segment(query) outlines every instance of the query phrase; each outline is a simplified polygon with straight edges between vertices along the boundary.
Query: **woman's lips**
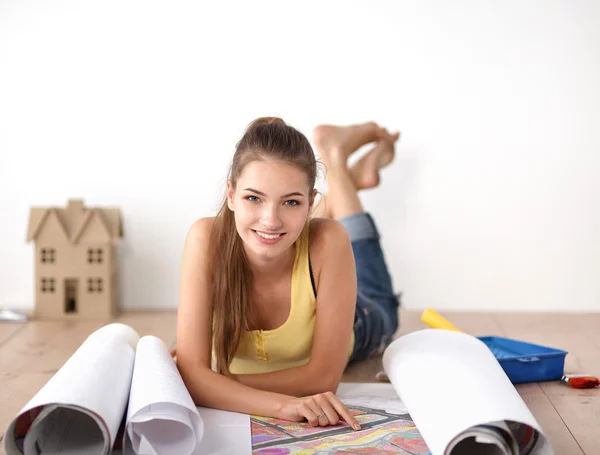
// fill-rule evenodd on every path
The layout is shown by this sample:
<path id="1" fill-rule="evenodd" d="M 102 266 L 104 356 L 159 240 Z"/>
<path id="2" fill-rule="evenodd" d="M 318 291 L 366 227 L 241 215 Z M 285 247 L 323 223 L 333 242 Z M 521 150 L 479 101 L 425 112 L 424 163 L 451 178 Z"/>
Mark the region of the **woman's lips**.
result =
<path id="1" fill-rule="evenodd" d="M 272 245 L 277 243 L 284 237 L 285 233 L 279 235 L 278 237 L 274 238 L 266 238 L 259 235 L 257 231 L 253 230 L 252 231 L 255 236 L 261 243 L 266 244 Z"/>

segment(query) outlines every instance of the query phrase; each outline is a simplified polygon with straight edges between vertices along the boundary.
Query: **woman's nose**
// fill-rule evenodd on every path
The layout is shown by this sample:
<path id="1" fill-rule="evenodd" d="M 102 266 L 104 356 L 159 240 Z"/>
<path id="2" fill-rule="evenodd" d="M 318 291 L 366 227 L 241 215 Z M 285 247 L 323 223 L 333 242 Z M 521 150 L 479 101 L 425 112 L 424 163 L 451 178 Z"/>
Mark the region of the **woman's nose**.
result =
<path id="1" fill-rule="evenodd" d="M 279 208 L 276 206 L 271 206 L 265 205 L 262 215 L 261 220 L 263 225 L 270 230 L 276 230 L 281 227 L 282 221 L 281 223 L 281 218 L 279 212 Z"/>

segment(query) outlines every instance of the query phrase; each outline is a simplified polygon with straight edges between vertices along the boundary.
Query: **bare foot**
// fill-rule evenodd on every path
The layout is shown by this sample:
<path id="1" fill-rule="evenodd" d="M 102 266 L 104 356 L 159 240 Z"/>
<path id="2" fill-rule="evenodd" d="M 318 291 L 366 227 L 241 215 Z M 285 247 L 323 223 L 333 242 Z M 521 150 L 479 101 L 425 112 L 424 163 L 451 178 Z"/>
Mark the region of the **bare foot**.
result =
<path id="1" fill-rule="evenodd" d="M 349 169 L 350 174 L 358 190 L 372 188 L 378 186 L 380 181 L 379 170 L 387 166 L 393 161 L 395 153 L 394 142 L 399 138 L 398 132 L 397 135 L 393 135 L 394 140 L 382 139 L 376 142 L 375 147 L 366 154 Z"/>
<path id="2" fill-rule="evenodd" d="M 326 159 L 333 158 L 341 160 L 345 163 L 349 155 L 355 151 L 363 145 L 389 135 L 386 131 L 373 122 L 347 126 L 319 125 L 313 130 L 313 141 L 320 155 Z"/>

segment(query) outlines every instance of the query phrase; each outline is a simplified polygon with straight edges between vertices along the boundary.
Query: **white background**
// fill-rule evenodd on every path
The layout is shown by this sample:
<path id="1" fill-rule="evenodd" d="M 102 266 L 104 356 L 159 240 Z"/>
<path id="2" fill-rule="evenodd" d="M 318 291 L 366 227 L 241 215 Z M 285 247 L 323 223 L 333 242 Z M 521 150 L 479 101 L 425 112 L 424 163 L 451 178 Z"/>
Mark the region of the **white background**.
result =
<path id="1" fill-rule="evenodd" d="M 173 308 L 177 306 L 181 252 L 186 231 L 195 218 L 214 214 L 233 150 L 247 124 L 257 116 L 278 115 L 307 134 L 319 123 L 345 124 L 373 120 L 403 133 L 395 163 L 383 171 L 381 188 L 363 193 L 363 201 L 378 223 L 394 283 L 407 308 L 433 307 L 442 310 L 599 311 L 600 303 L 600 3 L 592 1 L 428 1 L 244 2 L 73 0 L 52 1 L 1 0 L 0 17 L 0 307 L 29 308 L 33 307 L 33 245 L 25 243 L 29 206 L 64 206 L 70 197 L 83 197 L 87 205 L 120 206 L 124 215 L 125 238 L 121 241 L 123 308 Z"/>

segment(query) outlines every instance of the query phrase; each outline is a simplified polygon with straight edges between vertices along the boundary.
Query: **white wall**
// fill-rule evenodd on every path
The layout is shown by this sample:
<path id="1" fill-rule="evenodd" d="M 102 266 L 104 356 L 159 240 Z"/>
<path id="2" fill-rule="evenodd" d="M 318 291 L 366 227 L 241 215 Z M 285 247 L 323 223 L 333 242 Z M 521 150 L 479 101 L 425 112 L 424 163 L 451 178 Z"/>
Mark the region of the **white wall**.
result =
<path id="1" fill-rule="evenodd" d="M 193 219 L 213 213 L 233 149 L 248 122 L 259 115 L 279 115 L 308 134 L 320 122 L 343 124 L 372 119 L 404 133 L 395 164 L 384 171 L 381 189 L 365 193 L 363 200 L 378 222 L 396 287 L 404 292 L 405 307 L 478 310 L 600 311 L 600 109 L 600 3 L 592 1 L 435 1 L 239 2 L 75 1 L 2 0 L 0 10 L 0 307 L 29 308 L 33 305 L 33 246 L 24 243 L 29 206 L 64 205 L 69 197 L 83 197 L 88 205 L 118 205 L 123 209 L 126 236 L 121 245 L 124 308 L 177 307 L 180 256 L 185 234 Z"/>

